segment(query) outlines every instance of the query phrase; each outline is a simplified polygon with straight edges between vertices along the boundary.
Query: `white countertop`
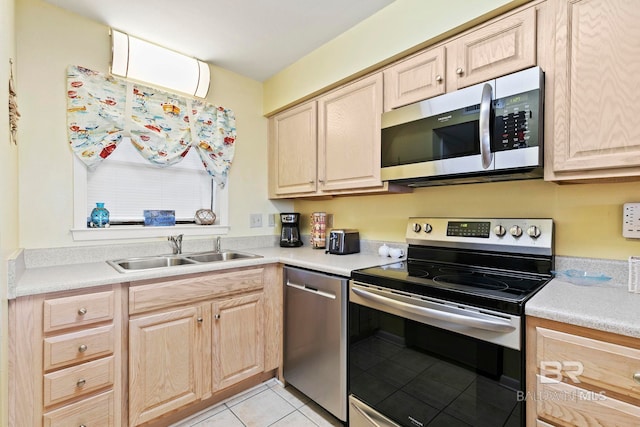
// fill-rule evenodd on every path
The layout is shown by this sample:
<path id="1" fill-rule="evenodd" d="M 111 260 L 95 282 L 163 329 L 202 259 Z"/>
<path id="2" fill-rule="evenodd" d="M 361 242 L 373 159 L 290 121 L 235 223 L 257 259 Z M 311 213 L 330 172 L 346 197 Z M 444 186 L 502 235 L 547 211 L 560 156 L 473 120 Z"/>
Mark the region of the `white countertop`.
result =
<path id="1" fill-rule="evenodd" d="M 640 338 L 640 294 L 629 293 L 626 285 L 616 284 L 586 286 L 573 284 L 559 279 L 554 279 L 528 301 L 525 307 L 525 315 L 538 317 L 618 334 Z"/>
<path id="2" fill-rule="evenodd" d="M 352 270 L 396 262 L 398 259 L 385 258 L 372 254 L 361 253 L 345 255 L 325 254 L 325 251 L 308 247 L 292 248 L 269 247 L 265 248 L 242 249 L 241 251 L 259 255 L 263 258 L 244 259 L 195 265 L 185 265 L 131 272 L 121 273 L 105 262 L 92 262 L 33 268 L 27 269 L 18 277 L 15 286 L 8 288 L 8 299 L 24 296 L 66 290 L 86 288 L 94 286 L 181 275 L 274 263 L 280 263 L 314 270 L 346 277 L 350 276 Z"/>

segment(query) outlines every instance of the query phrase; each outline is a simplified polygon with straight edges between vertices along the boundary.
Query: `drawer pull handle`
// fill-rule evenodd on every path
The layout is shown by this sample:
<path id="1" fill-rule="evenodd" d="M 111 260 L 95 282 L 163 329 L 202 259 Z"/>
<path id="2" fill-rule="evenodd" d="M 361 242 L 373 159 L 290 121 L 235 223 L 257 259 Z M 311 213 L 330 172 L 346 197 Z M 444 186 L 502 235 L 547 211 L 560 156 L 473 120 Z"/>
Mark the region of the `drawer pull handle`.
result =
<path id="1" fill-rule="evenodd" d="M 633 377 L 634 381 L 638 383 L 640 383 L 640 372 L 638 372 L 633 375 Z"/>
<path id="2" fill-rule="evenodd" d="M 77 381 L 77 387 L 82 387 L 86 384 L 86 380 L 85 379 L 81 379 Z"/>
<path id="3" fill-rule="evenodd" d="M 78 315 L 83 316 L 87 313 L 87 309 L 84 307 L 83 307 L 78 310 Z"/>
<path id="4" fill-rule="evenodd" d="M 80 353 L 84 353 L 88 349 L 87 345 L 82 344 L 82 345 L 79 346 L 78 350 Z"/>

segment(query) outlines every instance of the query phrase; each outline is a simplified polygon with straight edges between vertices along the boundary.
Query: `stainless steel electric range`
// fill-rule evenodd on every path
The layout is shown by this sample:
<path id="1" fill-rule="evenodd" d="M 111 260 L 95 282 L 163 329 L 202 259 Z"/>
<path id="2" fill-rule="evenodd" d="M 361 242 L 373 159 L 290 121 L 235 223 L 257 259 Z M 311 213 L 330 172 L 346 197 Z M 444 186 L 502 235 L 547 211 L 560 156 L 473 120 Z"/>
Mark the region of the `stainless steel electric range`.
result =
<path id="1" fill-rule="evenodd" d="M 349 426 L 524 426 L 525 395 L 524 308 L 526 301 L 550 280 L 554 262 L 553 249 L 553 221 L 548 219 L 410 218 L 406 227 L 407 260 L 393 264 L 357 270 L 352 273 L 349 290 Z"/>

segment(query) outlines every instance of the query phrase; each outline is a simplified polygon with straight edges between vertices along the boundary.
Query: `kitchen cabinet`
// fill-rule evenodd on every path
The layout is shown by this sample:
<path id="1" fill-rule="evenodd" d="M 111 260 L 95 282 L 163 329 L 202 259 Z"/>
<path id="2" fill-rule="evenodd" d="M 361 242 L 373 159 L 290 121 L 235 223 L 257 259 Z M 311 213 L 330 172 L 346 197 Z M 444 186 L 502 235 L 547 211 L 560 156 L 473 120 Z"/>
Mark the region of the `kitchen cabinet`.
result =
<path id="1" fill-rule="evenodd" d="M 263 306 L 262 294 L 252 294 L 213 303 L 214 322 L 213 331 L 214 353 L 214 373 L 216 389 L 223 389 L 253 375 L 260 373 L 264 370 L 264 335 L 262 331 L 263 324 L 262 320 Z"/>
<path id="2" fill-rule="evenodd" d="M 315 100 L 298 106 L 277 115 L 270 119 L 269 124 L 270 131 L 269 144 L 270 156 L 269 160 L 270 176 L 270 187 L 273 187 L 272 196 L 283 196 L 291 194 L 307 194 L 317 192 L 317 104 Z"/>
<path id="3" fill-rule="evenodd" d="M 554 426 L 604 426 L 637 425 L 640 415 L 640 339 L 595 330 L 543 319 L 527 317 L 527 391 L 526 395 L 527 413 L 527 425 Z"/>
<path id="4" fill-rule="evenodd" d="M 451 91 L 475 84 L 531 67 L 536 65 L 536 7 L 528 8 L 495 20 L 487 24 L 462 35 L 447 44 L 447 90 Z"/>
<path id="5" fill-rule="evenodd" d="M 126 412 L 118 402 L 122 401 L 123 385 L 123 334 L 121 295 L 121 285 L 111 285 L 105 287 L 24 297 L 10 301 L 9 360 L 9 405 L 10 409 L 9 422 L 11 426 L 69 426 L 73 425 L 120 426 L 126 418 Z"/>
<path id="6" fill-rule="evenodd" d="M 129 289 L 129 425 L 133 426 L 158 420 L 166 415 L 215 397 L 225 390 L 243 381 L 281 367 L 282 323 L 282 276 L 275 265 L 262 266 L 211 273 L 136 282 Z"/>
<path id="7" fill-rule="evenodd" d="M 434 48 L 428 49 L 408 59 L 399 62 L 384 70 L 384 111 L 389 111 L 395 108 L 416 102 L 445 93 L 446 89 L 445 82 L 446 51 L 444 45 Z"/>
<path id="8" fill-rule="evenodd" d="M 382 193 L 393 191 L 410 191 L 405 188 L 397 188 L 380 180 L 381 155 L 380 140 L 380 122 L 383 106 L 383 73 L 377 73 L 336 89 L 312 100 L 275 115 L 269 119 L 269 198 L 315 197 L 345 194 Z"/>
<path id="9" fill-rule="evenodd" d="M 130 425 L 137 425 L 154 419 L 162 415 L 203 398 L 205 391 L 211 392 L 210 375 L 206 361 L 210 346 L 205 345 L 210 333 L 208 327 L 210 323 L 203 320 L 206 315 L 206 307 L 197 305 L 192 307 L 169 310 L 154 314 L 133 319 L 129 323 L 129 388 L 130 392 L 129 403 Z"/>
<path id="10" fill-rule="evenodd" d="M 640 19 L 640 9 L 635 2 L 620 0 L 555 0 L 550 3 L 554 6 L 556 24 L 554 81 L 546 103 L 553 105 L 554 117 L 552 140 L 547 142 L 545 179 L 555 181 L 579 181 L 600 178 L 628 178 L 640 176 L 640 132 L 633 106 L 640 86 L 640 29 L 637 23 Z"/>
<path id="11" fill-rule="evenodd" d="M 395 108 L 449 92 L 537 65 L 537 4 L 500 17 L 432 47 L 406 59 L 395 63 L 384 70 L 384 110 L 389 111 Z"/>

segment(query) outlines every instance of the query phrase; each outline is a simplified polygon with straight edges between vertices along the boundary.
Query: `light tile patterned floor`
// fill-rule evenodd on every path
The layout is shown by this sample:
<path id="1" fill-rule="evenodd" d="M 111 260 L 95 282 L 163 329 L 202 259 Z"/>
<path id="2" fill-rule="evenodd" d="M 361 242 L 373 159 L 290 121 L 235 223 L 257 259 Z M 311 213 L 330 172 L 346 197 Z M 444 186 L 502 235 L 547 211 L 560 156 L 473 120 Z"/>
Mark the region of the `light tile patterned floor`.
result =
<path id="1" fill-rule="evenodd" d="M 231 398 L 170 427 L 284 427 L 288 426 L 297 427 L 319 427 L 342 426 L 343 424 L 322 408 L 291 386 L 284 387 L 279 381 L 273 379 Z"/>

